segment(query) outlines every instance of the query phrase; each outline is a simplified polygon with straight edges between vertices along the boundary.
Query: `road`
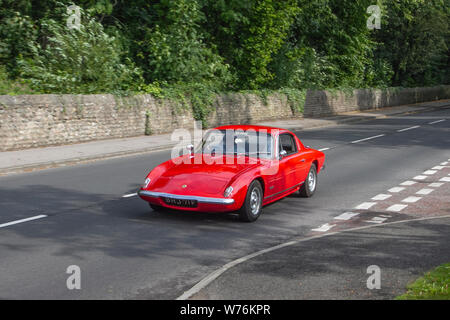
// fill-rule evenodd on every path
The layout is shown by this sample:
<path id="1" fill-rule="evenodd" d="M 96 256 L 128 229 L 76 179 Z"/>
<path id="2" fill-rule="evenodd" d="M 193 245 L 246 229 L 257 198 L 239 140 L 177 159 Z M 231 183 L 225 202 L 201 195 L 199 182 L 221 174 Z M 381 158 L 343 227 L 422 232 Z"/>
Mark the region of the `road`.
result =
<path id="1" fill-rule="evenodd" d="M 266 207 L 260 219 L 254 223 L 241 223 L 233 214 L 216 214 L 169 212 L 155 213 L 136 196 L 122 197 L 135 193 L 150 169 L 170 157 L 170 151 L 155 152 L 143 155 L 95 162 L 22 174 L 0 177 L 0 299 L 175 299 L 214 270 L 233 260 L 263 249 L 300 237 L 314 235 L 338 215 L 349 211 L 379 194 L 450 159 L 450 108 L 437 111 L 401 116 L 327 128 L 296 132 L 304 144 L 319 149 L 324 149 L 327 157 L 327 169 L 319 175 L 319 186 L 314 198 L 307 199 L 291 196 Z M 68 290 L 66 286 L 66 268 L 75 264 L 81 268 L 81 290 Z M 15 224 L 9 223 L 33 217 L 37 219 Z"/>

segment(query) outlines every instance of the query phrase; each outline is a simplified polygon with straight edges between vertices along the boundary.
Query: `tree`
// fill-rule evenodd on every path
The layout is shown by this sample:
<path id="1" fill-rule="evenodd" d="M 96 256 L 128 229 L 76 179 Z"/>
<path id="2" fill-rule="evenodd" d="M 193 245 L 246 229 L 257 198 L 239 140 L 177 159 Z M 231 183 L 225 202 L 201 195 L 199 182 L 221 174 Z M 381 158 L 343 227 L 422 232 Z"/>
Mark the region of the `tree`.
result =
<path id="1" fill-rule="evenodd" d="M 385 12 L 383 16 L 381 29 L 374 32 L 374 38 L 379 44 L 375 56 L 375 61 L 381 61 L 390 65 L 393 71 L 393 86 L 424 86 L 442 83 L 449 83 L 449 53 L 448 49 L 449 29 L 448 23 L 450 18 L 448 2 L 437 0 L 404 0 L 402 1 L 386 1 L 385 6 Z"/>

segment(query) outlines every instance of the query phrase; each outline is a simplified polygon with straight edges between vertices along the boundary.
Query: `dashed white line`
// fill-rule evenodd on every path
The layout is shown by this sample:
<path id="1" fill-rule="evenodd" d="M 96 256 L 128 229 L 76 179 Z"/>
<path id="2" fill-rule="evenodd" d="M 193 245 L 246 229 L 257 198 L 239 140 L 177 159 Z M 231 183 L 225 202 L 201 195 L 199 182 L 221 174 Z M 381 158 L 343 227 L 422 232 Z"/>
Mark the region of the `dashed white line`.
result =
<path id="1" fill-rule="evenodd" d="M 408 197 L 402 200 L 402 202 L 409 203 L 414 203 L 423 198 L 421 197 L 409 196 L 411 197 Z"/>
<path id="2" fill-rule="evenodd" d="M 402 187 L 395 187 L 388 190 L 388 191 L 392 193 L 397 193 L 402 191 L 406 188 Z"/>
<path id="3" fill-rule="evenodd" d="M 427 123 L 429 124 L 434 124 L 439 123 L 447 120 L 445 119 L 441 119 L 441 120 L 434 121 L 432 122 Z"/>
<path id="4" fill-rule="evenodd" d="M 419 180 L 424 180 L 429 177 L 421 175 L 420 175 L 417 176 L 412 179 Z"/>
<path id="5" fill-rule="evenodd" d="M 440 187 L 445 183 L 439 183 L 435 182 L 430 184 L 427 186 L 432 187 L 437 187 L 435 188 Z"/>
<path id="6" fill-rule="evenodd" d="M 398 130 L 396 131 L 398 132 L 402 132 L 418 128 L 421 126 L 419 125 L 415 126 L 414 126 Z"/>
<path id="7" fill-rule="evenodd" d="M 444 166 L 436 166 L 431 169 L 433 170 L 440 170 L 444 168 Z"/>
<path id="8" fill-rule="evenodd" d="M 351 143 L 353 144 L 369 140 L 385 136 L 385 134 L 381 134 L 381 135 L 374 136 L 367 138 L 362 139 L 353 141 Z"/>
<path id="9" fill-rule="evenodd" d="M 23 219 L 10 222 L 2 224 L 0 224 L 0 228 L 8 227 L 9 226 L 26 222 L 43 218 L 47 217 L 47 215 L 37 215 L 39 216 L 35 216 L 28 218 Z"/>
<path id="10" fill-rule="evenodd" d="M 338 216 L 334 217 L 334 219 L 339 220 L 349 220 L 358 215 L 359 215 L 359 213 L 347 212 L 345 212 Z"/>
<path id="11" fill-rule="evenodd" d="M 365 220 L 365 222 L 372 223 L 380 224 L 387 220 L 387 218 L 385 217 L 374 217 L 370 220 Z"/>
<path id="12" fill-rule="evenodd" d="M 355 209 L 361 209 L 365 210 L 370 208 L 376 204 L 376 202 L 365 202 L 355 207 Z"/>
<path id="13" fill-rule="evenodd" d="M 137 196 L 137 193 L 135 193 L 131 194 L 123 195 L 122 198 L 127 198 Z"/>
<path id="14" fill-rule="evenodd" d="M 317 228 L 313 229 L 311 229 L 312 231 L 321 232 L 325 232 L 329 230 L 335 226 L 336 225 L 331 225 L 327 223 Z"/>
<path id="15" fill-rule="evenodd" d="M 427 195 L 434 191 L 434 189 L 429 189 L 425 188 L 423 189 L 422 189 L 416 192 L 416 194 L 425 195 Z"/>
<path id="16" fill-rule="evenodd" d="M 396 205 L 393 205 L 388 208 L 387 207 L 387 211 L 399 212 L 408 206 L 406 205 L 398 204 L 394 204 Z"/>
<path id="17" fill-rule="evenodd" d="M 415 184 L 418 182 L 407 180 L 409 181 L 406 181 L 400 184 L 400 185 L 405 186 L 410 186 Z"/>
<path id="18" fill-rule="evenodd" d="M 385 200 L 391 197 L 393 195 L 384 194 L 380 194 L 372 198 L 372 200 Z"/>
<path id="19" fill-rule="evenodd" d="M 323 148 L 321 149 L 317 150 L 319 151 L 326 151 L 330 149 L 331 148 Z"/>
<path id="20" fill-rule="evenodd" d="M 423 174 L 428 175 L 432 175 L 436 173 L 438 171 L 434 170 L 428 170 L 424 172 L 423 173 Z"/>

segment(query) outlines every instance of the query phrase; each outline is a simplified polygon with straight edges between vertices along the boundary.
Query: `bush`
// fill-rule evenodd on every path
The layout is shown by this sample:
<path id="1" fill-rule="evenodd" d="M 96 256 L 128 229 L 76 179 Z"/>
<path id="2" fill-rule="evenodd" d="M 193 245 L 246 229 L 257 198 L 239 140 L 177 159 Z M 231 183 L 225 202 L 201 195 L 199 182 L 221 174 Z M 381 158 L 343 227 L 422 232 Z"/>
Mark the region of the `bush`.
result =
<path id="1" fill-rule="evenodd" d="M 152 81 L 159 81 L 163 80 L 169 83 L 209 83 L 219 87 L 224 87 L 232 81 L 232 76 L 229 70 L 229 66 L 223 62 L 223 58 L 214 52 L 212 48 L 207 47 L 201 34 L 199 28 L 199 23 L 203 18 L 198 6 L 197 1 L 189 0 L 180 0 L 178 1 L 162 1 L 159 8 L 161 15 L 159 23 L 155 27 L 148 30 L 145 42 L 149 69 L 148 71 Z"/>
<path id="2" fill-rule="evenodd" d="M 29 94 L 36 93 L 31 90 L 28 86 L 18 80 L 14 80 L 10 79 L 6 70 L 6 67 L 0 65 L 0 95 L 10 95 Z"/>
<path id="3" fill-rule="evenodd" d="M 120 93 L 137 90 L 142 81 L 141 71 L 127 58 L 123 63 L 121 45 L 117 38 L 110 36 L 104 32 L 102 25 L 83 12 L 83 18 L 80 29 L 69 29 L 66 24 L 52 19 L 42 20 L 41 25 L 41 33 L 45 34 L 46 38 L 42 45 L 36 43 L 32 43 L 32 57 L 19 59 L 19 69 L 21 75 L 33 89 L 47 93 Z"/>

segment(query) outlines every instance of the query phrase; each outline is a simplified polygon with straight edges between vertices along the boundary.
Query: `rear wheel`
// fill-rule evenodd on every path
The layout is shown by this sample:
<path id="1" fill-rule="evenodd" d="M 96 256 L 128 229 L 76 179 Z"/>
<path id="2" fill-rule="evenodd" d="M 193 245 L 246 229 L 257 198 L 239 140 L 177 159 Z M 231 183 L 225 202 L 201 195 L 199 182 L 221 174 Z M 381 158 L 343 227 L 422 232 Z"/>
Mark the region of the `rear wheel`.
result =
<path id="1" fill-rule="evenodd" d="M 243 205 L 239 211 L 239 216 L 241 221 L 252 222 L 258 219 L 261 214 L 262 210 L 263 190 L 260 181 L 254 180 L 250 185 L 247 191 L 247 194 Z"/>
<path id="2" fill-rule="evenodd" d="M 308 173 L 308 175 L 301 188 L 300 189 L 300 195 L 303 197 L 312 197 L 316 190 L 317 184 L 317 169 L 315 164 L 313 163 Z"/>

